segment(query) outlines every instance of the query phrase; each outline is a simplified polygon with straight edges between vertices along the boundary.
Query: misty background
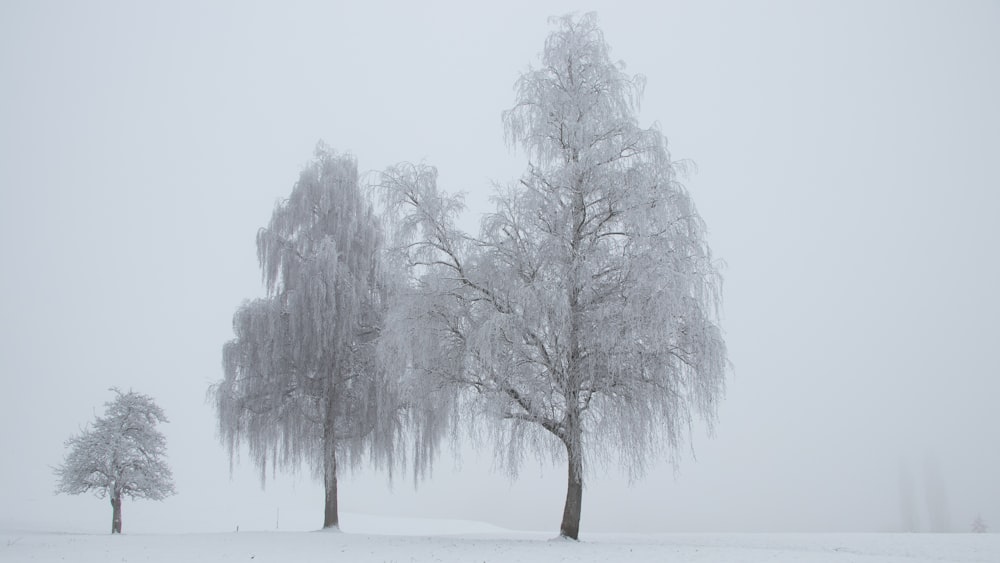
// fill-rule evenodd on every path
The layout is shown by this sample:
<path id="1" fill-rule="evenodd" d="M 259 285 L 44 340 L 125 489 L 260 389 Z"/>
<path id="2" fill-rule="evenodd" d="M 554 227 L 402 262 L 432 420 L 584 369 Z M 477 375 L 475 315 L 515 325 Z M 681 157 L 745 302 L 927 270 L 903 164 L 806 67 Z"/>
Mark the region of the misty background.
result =
<path id="1" fill-rule="evenodd" d="M 504 145 L 499 113 L 514 104 L 513 83 L 542 50 L 550 15 L 596 10 L 613 56 L 648 78 L 641 124 L 659 122 L 675 159 L 691 159 L 698 167 L 685 181 L 705 221 L 714 253 L 726 262 L 722 324 L 734 368 L 713 438 L 698 426 L 677 470 L 664 462 L 653 464 L 644 480 L 631 484 L 613 468 L 591 468 L 582 508 L 585 531 L 969 531 L 977 513 L 993 531 L 1000 529 L 1000 371 L 995 360 L 1000 319 L 1000 194 L 1000 5 L 996 2 L 515 2 L 472 8 L 464 3 L 31 2 L 14 0 L 0 6 L 0 526 L 104 531 L 109 503 L 90 496 L 55 496 L 52 470 L 64 457 L 63 441 L 101 413 L 112 385 L 152 395 L 172 421 L 163 427 L 178 494 L 162 502 L 124 502 L 125 531 L 229 531 L 235 529 L 317 529 L 322 522 L 322 487 L 306 473 L 277 475 L 265 490 L 249 462 L 230 468 L 205 391 L 221 377 L 221 345 L 232 337 L 231 317 L 242 300 L 263 294 L 253 238 L 294 183 L 318 140 L 355 155 L 363 172 L 406 160 L 437 165 L 443 190 L 467 192 L 467 229 L 488 209 L 492 185 L 521 175 L 527 160 Z M 565 491 L 564 468 L 528 462 L 515 483 L 491 469 L 491 451 L 458 444 L 415 491 L 410 476 L 361 471 L 340 479 L 344 528 L 350 531 L 350 513 L 480 520 L 511 528 L 556 530 Z"/>

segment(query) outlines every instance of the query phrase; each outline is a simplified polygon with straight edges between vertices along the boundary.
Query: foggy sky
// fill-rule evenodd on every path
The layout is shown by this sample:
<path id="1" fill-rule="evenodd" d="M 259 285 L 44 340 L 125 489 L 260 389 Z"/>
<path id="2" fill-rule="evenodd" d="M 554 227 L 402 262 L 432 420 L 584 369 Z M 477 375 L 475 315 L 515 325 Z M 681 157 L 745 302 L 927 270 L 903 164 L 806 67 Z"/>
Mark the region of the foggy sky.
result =
<path id="1" fill-rule="evenodd" d="M 262 493 L 253 467 L 240 463 L 232 475 L 204 394 L 221 376 L 221 344 L 232 337 L 231 317 L 242 300 L 263 294 L 253 240 L 279 199 L 287 195 L 318 139 L 357 156 L 361 170 L 376 170 L 405 159 L 436 165 L 442 189 L 467 192 L 466 228 L 475 229 L 495 182 L 514 180 L 527 161 L 504 145 L 499 113 L 514 104 L 513 83 L 542 50 L 549 15 L 596 10 L 613 56 L 648 79 L 640 121 L 661 126 L 675 159 L 691 159 L 698 168 L 685 182 L 708 226 L 713 253 L 726 263 L 722 322 L 734 367 L 714 438 L 698 426 L 676 472 L 664 461 L 631 487 L 615 469 L 592 468 L 583 499 L 582 531 L 893 531 L 907 526 L 968 531 L 977 512 L 993 530 L 1000 529 L 1000 374 L 993 357 L 1000 337 L 999 197 L 1000 108 L 1000 5 L 995 2 L 530 2 L 471 8 L 465 3 L 232 3 L 32 2 L 0 3 L 0 447 L 0 525 L 103 531 L 110 516 L 106 500 L 55 495 L 51 467 L 63 460 L 63 441 L 102 411 L 112 385 L 153 395 L 172 421 L 164 427 L 179 494 L 164 502 L 125 502 L 125 532 L 319 528 L 322 491 L 307 475 L 280 475 Z M 385 475 L 362 471 L 341 481 L 341 511 L 483 520 L 518 529 L 556 529 L 565 492 L 565 468 L 528 460 L 517 482 L 490 470 L 490 452 L 485 449 L 456 461 L 447 454 L 417 491 L 404 474 L 388 489 Z"/>

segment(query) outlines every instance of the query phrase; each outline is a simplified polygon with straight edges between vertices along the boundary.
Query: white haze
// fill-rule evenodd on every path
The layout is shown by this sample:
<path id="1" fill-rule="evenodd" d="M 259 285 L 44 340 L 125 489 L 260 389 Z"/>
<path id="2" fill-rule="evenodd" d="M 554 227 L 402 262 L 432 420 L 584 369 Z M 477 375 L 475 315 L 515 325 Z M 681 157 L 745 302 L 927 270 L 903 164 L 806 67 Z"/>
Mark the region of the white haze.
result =
<path id="1" fill-rule="evenodd" d="M 151 395 L 172 421 L 163 427 L 178 494 L 163 502 L 124 502 L 124 532 L 319 528 L 323 490 L 308 475 L 280 475 L 264 492 L 246 459 L 231 475 L 204 392 L 221 377 L 221 346 L 232 337 L 231 316 L 243 298 L 262 295 L 254 237 L 292 186 L 318 139 L 356 155 L 362 172 L 410 159 L 438 166 L 442 189 L 468 191 L 468 229 L 487 208 L 491 182 L 519 176 L 525 160 L 504 146 L 500 113 L 514 104 L 513 82 L 542 49 L 549 15 L 596 10 L 613 56 L 648 78 L 641 120 L 660 123 L 674 156 L 698 163 L 686 184 L 706 223 L 714 254 L 726 260 L 723 327 L 734 368 L 713 439 L 699 430 L 676 475 L 665 462 L 631 487 L 615 470 L 591 476 L 583 499 L 583 531 L 818 531 L 969 530 L 977 512 L 992 530 L 1000 530 L 1000 374 L 992 357 L 1000 339 L 1000 269 L 997 265 L 1000 132 L 1000 5 L 994 2 L 667 2 L 659 4 L 536 2 L 470 9 L 467 4 L 214 3 L 14 2 L 0 4 L 0 379 L 0 524 L 105 531 L 111 518 L 107 500 L 52 495 L 64 441 L 99 412 L 113 385 Z M 490 469 L 490 451 L 442 458 L 430 479 L 416 491 L 405 477 L 388 490 L 384 475 L 362 471 L 341 481 L 341 507 L 348 512 L 478 520 L 509 528 L 556 531 L 565 491 L 564 468 L 526 464 L 517 483 Z"/>

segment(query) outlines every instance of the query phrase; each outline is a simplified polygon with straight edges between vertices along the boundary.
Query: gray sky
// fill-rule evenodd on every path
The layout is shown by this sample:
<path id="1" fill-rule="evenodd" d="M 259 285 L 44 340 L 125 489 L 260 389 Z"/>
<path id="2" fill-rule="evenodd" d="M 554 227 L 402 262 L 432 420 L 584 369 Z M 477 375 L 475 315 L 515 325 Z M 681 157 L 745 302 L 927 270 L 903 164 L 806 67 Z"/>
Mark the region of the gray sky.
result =
<path id="1" fill-rule="evenodd" d="M 253 239 L 320 139 L 355 154 L 363 171 L 407 160 L 437 165 L 443 189 L 468 192 L 470 228 L 487 208 L 491 182 L 514 179 L 526 161 L 503 144 L 500 113 L 513 103 L 512 83 L 542 50 L 549 15 L 596 10 L 613 54 L 648 79 L 641 121 L 661 124 L 675 158 L 693 159 L 700 170 L 686 181 L 709 227 L 712 248 L 727 264 L 723 324 L 735 368 L 714 439 L 699 429 L 676 474 L 665 462 L 632 487 L 615 471 L 591 474 L 584 497 L 582 531 L 890 531 L 901 527 L 900 491 L 908 491 L 922 530 L 933 522 L 925 497 L 946 496 L 935 512 L 957 531 L 968 530 L 976 513 L 1000 530 L 1000 374 L 994 358 L 1000 336 L 999 197 L 1000 108 L 1000 5 L 996 2 L 506 2 L 490 9 L 457 3 L 233 3 L 33 2 L 16 0 L 0 3 L 0 317 L 0 524 L 104 531 L 110 510 L 94 497 L 56 497 L 50 467 L 62 461 L 64 440 L 99 413 L 113 384 L 155 396 L 173 422 L 165 427 L 179 494 L 164 502 L 125 503 L 125 530 L 187 531 L 268 528 L 317 528 L 321 522 L 322 490 L 307 476 L 281 476 L 262 493 L 252 467 L 238 465 L 232 479 L 204 393 L 221 376 L 220 353 L 239 302 L 262 293 Z M 486 520 L 514 528 L 557 529 L 565 488 L 565 469 L 528 462 L 516 484 L 491 471 L 489 452 L 446 458 L 418 491 L 404 477 L 388 491 L 384 475 L 363 472 L 342 480 L 342 511 Z"/>

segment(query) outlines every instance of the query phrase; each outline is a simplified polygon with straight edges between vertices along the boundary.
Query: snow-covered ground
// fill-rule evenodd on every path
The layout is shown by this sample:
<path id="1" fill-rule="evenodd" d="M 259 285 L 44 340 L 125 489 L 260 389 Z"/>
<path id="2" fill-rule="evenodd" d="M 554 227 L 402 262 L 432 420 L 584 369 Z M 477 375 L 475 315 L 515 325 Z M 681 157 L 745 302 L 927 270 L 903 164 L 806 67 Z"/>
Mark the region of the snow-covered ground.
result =
<path id="1" fill-rule="evenodd" d="M 242 532 L 206 534 L 82 534 L 9 529 L 0 531 L 0 561 L 142 562 L 310 562 L 314 561 L 387 562 L 551 562 L 659 561 L 680 562 L 788 562 L 805 563 L 834 562 L 1000 562 L 1000 534 L 667 534 L 661 535 L 583 534 L 580 542 L 551 539 L 548 533 L 508 531 L 483 523 L 443 520 L 391 519 L 358 515 L 344 515 L 344 532 Z"/>

